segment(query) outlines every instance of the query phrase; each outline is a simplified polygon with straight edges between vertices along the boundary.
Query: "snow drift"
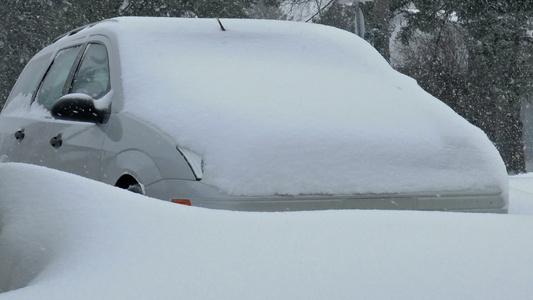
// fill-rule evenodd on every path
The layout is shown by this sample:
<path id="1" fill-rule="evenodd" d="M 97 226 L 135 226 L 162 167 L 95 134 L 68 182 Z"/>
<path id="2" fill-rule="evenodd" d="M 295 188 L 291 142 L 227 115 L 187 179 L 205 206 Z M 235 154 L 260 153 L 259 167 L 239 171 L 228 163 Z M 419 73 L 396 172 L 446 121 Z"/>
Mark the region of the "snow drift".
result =
<path id="1" fill-rule="evenodd" d="M 182 206 L 137 195 L 74 175 L 30 165 L 5 163 L 0 165 L 0 291 L 0 299 L 314 299 L 528 299 L 533 292 L 531 275 L 533 239 L 533 219 L 529 216 L 401 211 L 327 211 L 280 213 L 259 213 L 218 211 Z M 528 194 L 530 208 L 533 194 Z"/>

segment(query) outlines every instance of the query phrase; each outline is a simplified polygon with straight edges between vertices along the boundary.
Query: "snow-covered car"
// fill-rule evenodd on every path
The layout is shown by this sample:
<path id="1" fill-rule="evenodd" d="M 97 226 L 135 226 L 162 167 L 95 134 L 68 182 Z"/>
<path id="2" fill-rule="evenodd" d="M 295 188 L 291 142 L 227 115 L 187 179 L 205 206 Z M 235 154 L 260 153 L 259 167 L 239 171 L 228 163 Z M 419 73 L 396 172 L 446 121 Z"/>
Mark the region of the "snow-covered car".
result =
<path id="1" fill-rule="evenodd" d="M 441 102 L 423 91 L 414 80 L 397 72 L 367 43 L 353 34 L 326 26 L 282 21 L 120 17 L 92 24 L 69 32 L 33 57 L 21 74 L 0 115 L 0 161 L 26 162 L 66 171 L 172 202 L 219 209 L 270 211 L 330 209 L 393 209 L 508 212 L 508 176 L 499 154 L 483 132 L 466 121 Z"/>

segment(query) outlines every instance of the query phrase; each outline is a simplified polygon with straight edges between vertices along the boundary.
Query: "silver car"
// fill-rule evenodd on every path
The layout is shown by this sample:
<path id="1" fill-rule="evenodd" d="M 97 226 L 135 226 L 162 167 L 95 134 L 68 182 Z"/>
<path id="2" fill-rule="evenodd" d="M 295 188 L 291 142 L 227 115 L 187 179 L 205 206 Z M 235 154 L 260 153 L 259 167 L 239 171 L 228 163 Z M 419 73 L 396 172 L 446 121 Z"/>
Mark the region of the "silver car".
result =
<path id="1" fill-rule="evenodd" d="M 119 17 L 85 26 L 67 33 L 33 57 L 19 77 L 0 115 L 0 161 L 22 162 L 44 166 L 76 174 L 152 197 L 187 205 L 232 210 L 277 211 L 331 209 L 385 209 L 438 210 L 505 213 L 508 208 L 507 173 L 498 153 L 484 134 L 417 86 L 413 80 L 394 71 L 370 45 L 350 33 L 320 25 L 275 21 Z"/>

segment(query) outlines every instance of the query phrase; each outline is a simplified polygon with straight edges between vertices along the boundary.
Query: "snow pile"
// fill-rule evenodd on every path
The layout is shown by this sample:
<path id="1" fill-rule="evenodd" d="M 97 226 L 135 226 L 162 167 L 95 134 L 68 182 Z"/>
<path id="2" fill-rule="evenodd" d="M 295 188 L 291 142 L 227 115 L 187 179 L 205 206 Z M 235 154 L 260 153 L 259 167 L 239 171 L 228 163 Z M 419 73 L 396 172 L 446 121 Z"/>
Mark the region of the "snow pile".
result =
<path id="1" fill-rule="evenodd" d="M 510 196 L 513 200 L 509 208 L 509 213 L 514 214 L 520 214 L 533 215 L 533 173 L 526 174 L 522 174 L 511 177 L 510 184 Z"/>
<path id="2" fill-rule="evenodd" d="M 180 146 L 200 154 L 204 160 L 204 182 L 213 185 L 230 194 L 247 195 L 332 193 L 339 194 L 468 190 L 495 187 L 506 189 L 506 172 L 498 153 L 483 133 L 466 122 L 445 105 L 423 91 L 413 80 L 394 71 L 370 45 L 350 33 L 321 25 L 261 20 L 221 20 L 227 31 L 222 31 L 215 19 L 119 18 L 117 22 L 105 22 L 99 25 L 118 34 L 125 98 L 124 111 L 149 121 L 175 137 Z"/>
<path id="3" fill-rule="evenodd" d="M 80 177 L 40 167 L 17 164 L 0 164 L 0 292 L 0 299 L 314 299 L 528 299 L 533 292 L 533 280 L 530 275 L 533 264 L 533 220 L 531 216 L 395 211 L 326 211 L 283 213 L 257 213 L 218 211 L 182 206 L 137 195 Z M 528 197 L 530 208 L 533 204 L 532 192 Z"/>

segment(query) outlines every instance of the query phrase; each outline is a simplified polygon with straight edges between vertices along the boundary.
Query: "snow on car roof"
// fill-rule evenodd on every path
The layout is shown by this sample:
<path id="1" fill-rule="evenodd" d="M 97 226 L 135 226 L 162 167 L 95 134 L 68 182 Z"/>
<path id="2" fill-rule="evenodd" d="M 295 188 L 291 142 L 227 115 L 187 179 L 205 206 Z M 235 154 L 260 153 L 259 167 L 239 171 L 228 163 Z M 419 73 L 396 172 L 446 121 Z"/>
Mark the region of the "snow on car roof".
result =
<path id="1" fill-rule="evenodd" d="M 322 25 L 280 21 L 222 19 L 223 32 L 215 19 L 191 19 L 123 17 L 100 25 L 116 33 L 119 45 L 125 101 L 123 111 L 152 123 L 174 137 L 180 146 L 201 154 L 204 160 L 204 182 L 233 195 L 385 193 L 471 190 L 507 186 L 507 176 L 499 154 L 482 131 L 468 123 L 444 104 L 421 89 L 414 80 L 397 72 L 365 41 L 350 33 Z"/>

